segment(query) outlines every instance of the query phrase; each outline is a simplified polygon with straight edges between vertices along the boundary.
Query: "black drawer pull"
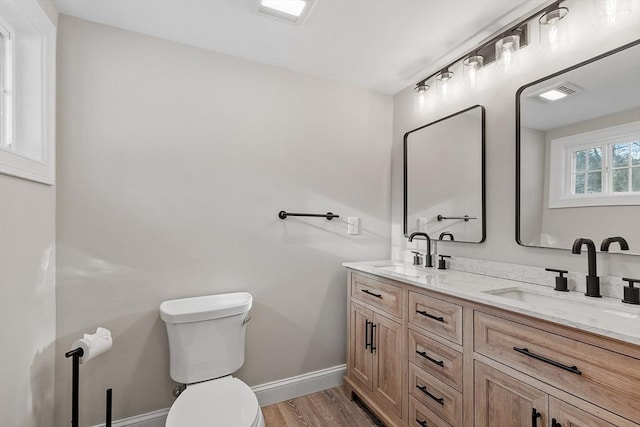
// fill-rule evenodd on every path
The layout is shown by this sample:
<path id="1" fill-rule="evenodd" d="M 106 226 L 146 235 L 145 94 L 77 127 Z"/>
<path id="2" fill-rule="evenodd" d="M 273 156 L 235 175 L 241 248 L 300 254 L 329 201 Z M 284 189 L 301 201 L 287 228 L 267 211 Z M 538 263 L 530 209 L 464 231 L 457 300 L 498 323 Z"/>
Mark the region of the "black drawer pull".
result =
<path id="1" fill-rule="evenodd" d="M 552 422 L 551 427 L 562 427 L 560 423 L 554 418 L 552 418 Z"/>
<path id="2" fill-rule="evenodd" d="M 421 352 L 416 350 L 416 353 L 435 364 L 440 365 L 438 366 L 444 367 L 444 362 L 442 361 L 438 361 L 430 357 L 425 353 L 427 352 Z"/>
<path id="3" fill-rule="evenodd" d="M 374 345 L 375 329 L 377 325 L 376 325 L 372 322 L 370 322 L 371 326 L 370 332 L 371 330 L 370 341 L 370 352 L 373 353 L 376 348 Z"/>
<path id="4" fill-rule="evenodd" d="M 435 401 L 442 405 L 444 405 L 444 398 L 439 398 L 427 391 L 426 386 L 424 386 L 416 385 L 416 387 L 429 397 Z"/>
<path id="5" fill-rule="evenodd" d="M 421 421 L 423 420 L 416 419 L 417 424 L 418 424 L 423 427 L 428 427 L 426 421 Z"/>
<path id="6" fill-rule="evenodd" d="M 523 348 L 513 347 L 513 350 L 525 355 L 544 362 L 581 376 L 582 372 L 575 366 L 568 366 L 547 358 L 530 352 L 527 348 Z"/>
<path id="7" fill-rule="evenodd" d="M 429 318 L 436 320 L 440 322 L 444 322 L 444 318 L 442 317 L 437 317 L 428 313 L 425 311 L 416 310 L 416 313 L 420 314 Z"/>
<path id="8" fill-rule="evenodd" d="M 361 291 L 367 294 L 375 297 L 378 298 L 382 299 L 382 295 L 381 294 L 377 294 L 365 289 L 361 290 Z"/>
<path id="9" fill-rule="evenodd" d="M 537 418 L 539 418 L 541 417 L 541 413 L 536 410 L 536 408 L 533 408 L 532 413 L 532 427 L 537 427 Z"/>
<path id="10" fill-rule="evenodd" d="M 371 344 L 369 341 L 369 325 L 373 323 L 367 320 L 369 319 L 365 319 L 365 350 L 368 349 Z"/>

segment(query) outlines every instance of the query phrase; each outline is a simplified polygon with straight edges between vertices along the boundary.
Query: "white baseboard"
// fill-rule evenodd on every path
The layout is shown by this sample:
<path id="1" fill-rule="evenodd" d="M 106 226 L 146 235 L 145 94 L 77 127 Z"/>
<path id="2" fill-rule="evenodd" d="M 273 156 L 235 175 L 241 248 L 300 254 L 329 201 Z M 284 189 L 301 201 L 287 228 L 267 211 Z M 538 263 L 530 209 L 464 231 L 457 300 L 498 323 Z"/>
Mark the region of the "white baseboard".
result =
<path id="1" fill-rule="evenodd" d="M 346 364 L 333 367 L 271 382 L 251 387 L 255 394 L 261 407 L 277 403 L 323 390 L 335 387 L 342 385 L 344 376 L 346 372 Z M 169 408 L 167 408 L 119 420 L 112 423 L 112 427 L 164 427 Z M 93 427 L 105 427 L 105 424 L 100 424 Z"/>
<path id="2" fill-rule="evenodd" d="M 346 364 L 333 367 L 296 376 L 255 386 L 252 389 L 256 395 L 259 403 L 261 407 L 313 393 L 342 385 L 346 370 Z"/>

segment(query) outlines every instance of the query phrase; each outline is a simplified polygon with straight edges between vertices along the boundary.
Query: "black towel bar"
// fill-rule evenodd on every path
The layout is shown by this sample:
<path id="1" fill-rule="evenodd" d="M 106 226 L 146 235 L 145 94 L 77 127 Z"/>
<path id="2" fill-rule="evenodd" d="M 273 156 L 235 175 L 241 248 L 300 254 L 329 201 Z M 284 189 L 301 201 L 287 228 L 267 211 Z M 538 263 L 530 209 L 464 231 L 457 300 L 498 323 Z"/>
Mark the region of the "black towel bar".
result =
<path id="1" fill-rule="evenodd" d="M 288 216 L 307 217 L 323 217 L 327 219 L 327 220 L 331 220 L 334 218 L 339 218 L 339 215 L 328 212 L 325 214 L 321 214 L 299 213 L 291 213 L 283 210 L 278 213 L 278 217 L 281 219 L 285 220 Z"/>

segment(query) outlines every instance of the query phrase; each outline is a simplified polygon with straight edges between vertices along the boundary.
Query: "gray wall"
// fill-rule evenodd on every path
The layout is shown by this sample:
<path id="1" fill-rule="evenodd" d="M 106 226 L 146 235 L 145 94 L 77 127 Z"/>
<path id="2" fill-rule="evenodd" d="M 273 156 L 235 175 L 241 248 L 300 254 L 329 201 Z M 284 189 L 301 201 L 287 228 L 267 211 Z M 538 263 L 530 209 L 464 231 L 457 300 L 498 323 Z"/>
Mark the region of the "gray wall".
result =
<path id="1" fill-rule="evenodd" d="M 170 406 L 173 383 L 169 377 L 167 336 L 157 308 L 162 301 L 174 298 L 246 290 L 254 295 L 253 321 L 249 324 L 246 364 L 236 375 L 252 386 L 345 363 L 346 274 L 341 262 L 389 258 L 390 164 L 393 98 L 368 91 L 61 15 L 58 62 L 58 208 L 57 347 L 66 350 L 76 338 L 100 325 L 113 330 L 113 350 L 82 366 L 82 426 L 102 421 L 104 388 L 114 387 L 114 417 L 118 419 Z M 56 426 L 68 423 L 70 367 L 58 353 L 56 379 Z M 280 209 L 341 214 L 340 220 L 276 218 Z M 362 235 L 346 236 L 346 217 L 361 217 Z"/>
<path id="2" fill-rule="evenodd" d="M 640 11 L 634 9 L 633 16 L 613 27 L 598 28 L 595 32 L 592 25 L 591 2 L 577 1 L 567 1 L 567 5 L 571 10 L 571 44 L 563 51 L 556 54 L 541 52 L 537 44 L 537 25 L 531 25 L 531 45 L 521 51 L 520 66 L 512 73 L 506 74 L 497 70 L 494 64 L 486 67 L 482 89 L 473 91 L 460 86 L 462 71 L 458 65 L 453 68 L 455 85 L 450 101 L 427 101 L 428 110 L 419 114 L 413 110 L 413 86 L 408 87 L 394 96 L 394 129 L 392 163 L 392 257 L 400 259 L 409 259 L 407 249 L 425 249 L 424 242 L 408 243 L 402 235 L 403 194 L 402 189 L 402 135 L 407 131 L 476 104 L 485 105 L 487 112 L 487 240 L 484 244 L 439 243 L 439 253 L 457 256 L 547 267 L 565 268 L 574 271 L 587 271 L 586 255 L 572 255 L 568 250 L 559 250 L 527 248 L 517 245 L 515 237 L 515 93 L 520 86 L 624 44 L 640 37 Z M 598 256 L 600 274 L 605 275 L 639 277 L 640 273 L 640 258 L 635 256 L 603 254 Z"/>
<path id="3" fill-rule="evenodd" d="M 4 426 L 37 427 L 53 427 L 54 397 L 54 380 L 56 303 L 55 296 L 55 202 L 56 192 L 54 187 L 7 176 L 0 174 L 0 347 L 2 354 L 0 368 L 0 423 Z M 50 0 L 38 0 L 54 24 L 57 19 L 57 10 Z M 46 130 L 53 136 L 53 129 Z"/>

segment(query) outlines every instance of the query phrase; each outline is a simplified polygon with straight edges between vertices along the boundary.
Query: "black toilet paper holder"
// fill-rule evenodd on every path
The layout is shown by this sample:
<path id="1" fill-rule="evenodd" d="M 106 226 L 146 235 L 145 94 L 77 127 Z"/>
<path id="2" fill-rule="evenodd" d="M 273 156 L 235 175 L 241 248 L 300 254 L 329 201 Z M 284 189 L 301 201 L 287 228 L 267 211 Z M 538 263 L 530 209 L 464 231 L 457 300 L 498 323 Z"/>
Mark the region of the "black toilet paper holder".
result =
<path id="1" fill-rule="evenodd" d="M 79 427 L 79 369 L 80 359 L 84 354 L 84 350 L 79 347 L 65 353 L 66 358 L 72 357 L 72 414 L 71 427 Z M 106 404 L 105 427 L 112 427 L 112 389 L 110 388 L 106 390 Z"/>

